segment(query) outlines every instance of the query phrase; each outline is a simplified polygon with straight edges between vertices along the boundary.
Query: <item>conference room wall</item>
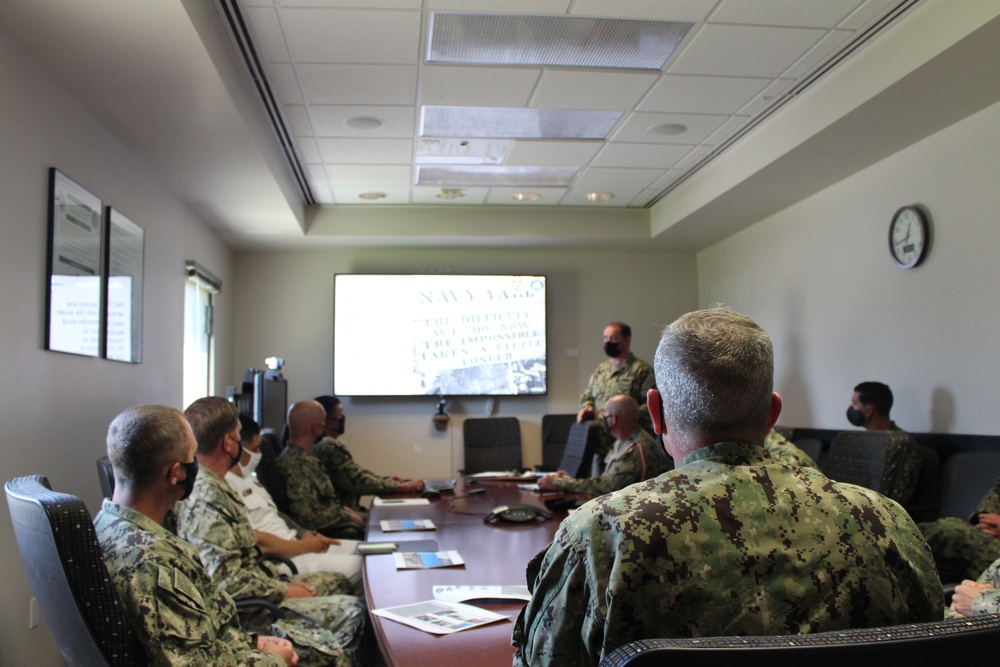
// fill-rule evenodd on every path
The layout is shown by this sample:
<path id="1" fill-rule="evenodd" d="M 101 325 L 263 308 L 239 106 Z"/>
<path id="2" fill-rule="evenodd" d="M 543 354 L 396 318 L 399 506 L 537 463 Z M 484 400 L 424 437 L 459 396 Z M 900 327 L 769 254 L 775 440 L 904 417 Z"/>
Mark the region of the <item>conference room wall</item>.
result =
<path id="1" fill-rule="evenodd" d="M 230 284 L 231 252 L 192 212 L 168 193 L 159 179 L 118 138 L 87 111 L 59 83 L 0 35 L 0 90 L 4 90 L 0 123 L 0 189 L 2 238 L 0 264 L 5 286 L 0 291 L 0 347 L 3 351 L 3 389 L 0 409 L 3 437 L 0 441 L 0 483 L 16 475 L 45 474 L 56 489 L 80 495 L 93 514 L 99 510 L 100 490 L 94 461 L 104 453 L 104 441 L 110 420 L 125 407 L 137 403 L 163 403 L 181 407 L 183 335 L 184 259 L 196 259 Z M 145 229 L 143 363 L 130 364 L 44 351 L 48 169 L 55 166 Z M 30 591 L 15 541 L 5 499 L 0 502 L 0 559 L 5 592 L 0 598 L 0 665 L 58 665 L 64 663 L 44 621 L 38 629 L 28 630 Z M 216 323 L 219 340 L 229 345 L 231 300 L 225 291 L 217 301 Z M 224 386 L 232 375 L 228 353 L 217 360 L 217 384 Z"/>
<path id="2" fill-rule="evenodd" d="M 1000 434 L 997 412 L 1000 363 L 996 342 L 1000 324 L 1000 272 L 997 268 L 1000 228 L 997 218 L 1000 207 L 1000 105 L 991 106 L 698 254 L 699 303 L 726 302 L 756 318 L 773 336 L 776 349 L 776 389 L 784 396 L 784 413 L 779 423 L 822 428 L 850 428 L 844 415 L 855 383 L 874 379 L 888 383 L 896 396 L 892 416 L 902 427 L 916 431 Z M 899 270 L 888 257 L 888 222 L 899 206 L 916 203 L 926 207 L 932 220 L 932 245 L 924 262 L 912 270 Z"/>
<path id="3" fill-rule="evenodd" d="M 603 357 L 602 329 L 609 320 L 624 320 L 633 327 L 633 351 L 651 362 L 661 327 L 697 304 L 694 255 L 609 249 L 569 250 L 490 248 L 436 249 L 384 249 L 344 247 L 335 249 L 237 252 L 235 262 L 233 369 L 261 367 L 265 358 L 274 355 L 286 358 L 284 373 L 289 382 L 289 398 L 292 402 L 332 392 L 333 274 L 363 272 L 538 273 L 548 275 L 548 366 L 549 394 L 544 397 L 503 397 L 493 400 L 493 414 L 520 418 L 525 465 L 541 463 L 540 418 L 546 413 L 577 412 L 579 396 L 593 370 Z M 379 473 L 438 478 L 452 475 L 461 465 L 462 423 L 466 417 L 487 417 L 491 402 L 481 398 L 450 398 L 447 410 L 452 416 L 448 429 L 439 433 L 431 423 L 438 397 L 345 399 L 347 430 L 345 437 L 358 461 Z M 356 354 L 378 356 L 379 349 L 360 349 Z"/>

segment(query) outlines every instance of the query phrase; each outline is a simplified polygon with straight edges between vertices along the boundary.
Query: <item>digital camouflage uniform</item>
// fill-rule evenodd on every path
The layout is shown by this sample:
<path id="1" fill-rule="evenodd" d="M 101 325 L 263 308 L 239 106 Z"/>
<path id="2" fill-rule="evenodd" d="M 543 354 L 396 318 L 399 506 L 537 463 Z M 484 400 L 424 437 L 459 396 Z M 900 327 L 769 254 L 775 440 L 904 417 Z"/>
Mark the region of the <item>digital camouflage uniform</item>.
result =
<path id="1" fill-rule="evenodd" d="M 563 521 L 552 544 L 529 563 L 527 577 L 533 595 L 515 624 L 513 642 L 517 649 L 514 665 L 596 665 L 608 652 L 638 638 L 664 637 L 792 634 L 935 620 L 943 617 L 943 593 L 929 549 L 903 508 L 875 492 L 852 485 L 833 482 L 819 472 L 772 461 L 760 446 L 727 442 L 704 447 L 686 456 L 672 472 L 589 502 Z"/>
<path id="2" fill-rule="evenodd" d="M 966 579 L 976 579 L 1000 557 L 1000 540 L 979 530 L 975 526 L 980 513 L 1000 514 L 1000 478 L 997 484 L 980 502 L 968 520 L 955 517 L 946 517 L 918 524 L 932 550 L 942 581 L 949 583 L 958 583 Z"/>
<path id="3" fill-rule="evenodd" d="M 231 598 L 216 586 L 201 564 L 193 548 L 145 515 L 105 499 L 101 511 L 95 519 L 95 528 L 115 589 L 124 605 L 131 624 L 145 648 L 149 664 L 180 666 L 285 666 L 282 657 L 257 651 L 255 638 L 240 628 L 235 606 Z"/>
<path id="4" fill-rule="evenodd" d="M 646 407 L 648 390 L 655 387 L 654 369 L 648 363 L 630 354 L 626 362 L 616 370 L 610 358 L 600 363 L 590 378 L 589 385 L 580 398 L 580 408 L 591 407 L 595 414 L 600 413 L 609 399 L 613 396 L 623 394 L 633 397 L 640 406 L 639 419 L 640 426 L 652 435 L 653 431 L 651 418 Z M 600 459 L 606 456 L 613 443 L 613 438 L 602 430 L 601 435 L 595 456 Z"/>
<path id="5" fill-rule="evenodd" d="M 1000 613 L 1000 558 L 991 564 L 982 574 L 977 580 L 980 583 L 994 585 L 994 590 L 984 591 L 977 595 L 973 601 L 971 607 L 973 615 L 980 615 Z"/>
<path id="6" fill-rule="evenodd" d="M 350 517 L 341 498 L 315 455 L 290 442 L 278 458 L 276 462 L 278 470 L 284 481 L 290 514 L 293 520 L 305 528 L 312 530 L 320 530 L 351 521 Z"/>
<path id="7" fill-rule="evenodd" d="M 286 587 L 276 566 L 265 561 L 255 538 L 244 506 L 232 488 L 207 467 L 201 466 L 189 499 L 173 505 L 178 535 L 192 544 L 198 552 L 205 569 L 215 582 L 235 600 L 262 598 L 304 615 L 309 618 L 275 621 L 264 611 L 245 611 L 240 614 L 241 625 L 247 630 L 284 637 L 292 641 L 304 662 L 311 664 L 352 665 L 363 638 L 367 610 L 359 599 L 351 595 L 352 587 L 345 575 L 327 572 L 292 576 L 292 580 L 309 584 L 318 597 L 285 599 Z"/>
<path id="8" fill-rule="evenodd" d="M 818 465 L 803 451 L 773 428 L 767 435 L 763 446 L 773 460 L 792 465 L 819 470 Z"/>
<path id="9" fill-rule="evenodd" d="M 673 464 L 657 441 L 644 430 L 640 426 L 623 441 L 616 440 L 605 461 L 605 472 L 599 477 L 579 479 L 572 478 L 566 479 L 556 478 L 552 481 L 556 489 L 568 492 L 589 494 L 595 496 L 603 495 L 641 481 L 653 478 L 673 468 Z"/>
<path id="10" fill-rule="evenodd" d="M 343 503 L 357 512 L 364 512 L 365 508 L 361 507 L 359 501 L 362 496 L 395 492 L 399 485 L 395 482 L 377 475 L 357 464 L 346 446 L 336 438 L 326 437 L 314 446 L 313 453 L 321 463 Z"/>
<path id="11" fill-rule="evenodd" d="M 917 500 L 916 495 L 919 486 L 922 463 L 922 459 L 912 438 L 908 436 L 907 444 L 900 448 L 895 459 L 888 462 L 889 467 L 898 466 L 899 470 L 891 489 L 885 495 L 905 506 Z M 888 430 L 902 432 L 902 430 L 892 421 Z"/>

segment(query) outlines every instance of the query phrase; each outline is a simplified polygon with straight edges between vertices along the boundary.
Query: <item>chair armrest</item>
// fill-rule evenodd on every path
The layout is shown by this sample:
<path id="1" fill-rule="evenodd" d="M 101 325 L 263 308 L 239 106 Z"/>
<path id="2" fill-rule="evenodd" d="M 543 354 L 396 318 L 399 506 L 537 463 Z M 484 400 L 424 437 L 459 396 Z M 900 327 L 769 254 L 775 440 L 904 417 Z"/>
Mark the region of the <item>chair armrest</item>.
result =
<path id="1" fill-rule="evenodd" d="M 268 560 L 285 565 L 290 571 L 292 575 L 298 574 L 297 567 L 291 559 L 281 554 L 272 553 L 263 555 L 265 560 Z"/>
<path id="2" fill-rule="evenodd" d="M 347 522 L 338 524 L 320 529 L 318 532 L 328 537 L 336 539 L 338 538 L 359 540 L 363 541 L 365 538 L 365 529 L 353 523 Z"/>

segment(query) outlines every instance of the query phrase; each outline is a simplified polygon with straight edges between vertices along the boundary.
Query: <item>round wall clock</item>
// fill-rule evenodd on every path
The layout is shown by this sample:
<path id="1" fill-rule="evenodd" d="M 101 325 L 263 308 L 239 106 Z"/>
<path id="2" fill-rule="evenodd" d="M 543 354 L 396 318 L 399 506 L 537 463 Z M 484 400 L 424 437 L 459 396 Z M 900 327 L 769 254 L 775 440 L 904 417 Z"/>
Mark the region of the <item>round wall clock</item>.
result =
<path id="1" fill-rule="evenodd" d="M 917 266 L 925 256 L 928 247 L 929 235 L 926 217 L 918 207 L 910 205 L 901 208 L 893 215 L 889 229 L 889 248 L 892 259 L 900 268 L 907 269 Z"/>

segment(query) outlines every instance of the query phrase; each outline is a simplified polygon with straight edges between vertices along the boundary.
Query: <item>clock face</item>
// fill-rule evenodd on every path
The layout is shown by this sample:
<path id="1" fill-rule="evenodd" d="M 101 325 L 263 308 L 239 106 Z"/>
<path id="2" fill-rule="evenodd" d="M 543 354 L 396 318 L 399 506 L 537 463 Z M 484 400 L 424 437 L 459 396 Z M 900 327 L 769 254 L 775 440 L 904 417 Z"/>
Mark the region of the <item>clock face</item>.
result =
<path id="1" fill-rule="evenodd" d="M 912 206 L 906 206 L 898 210 L 893 218 L 890 227 L 889 241 L 891 254 L 896 264 L 902 268 L 911 268 L 917 265 L 924 255 L 927 243 L 927 231 L 926 220 L 919 210 Z"/>

